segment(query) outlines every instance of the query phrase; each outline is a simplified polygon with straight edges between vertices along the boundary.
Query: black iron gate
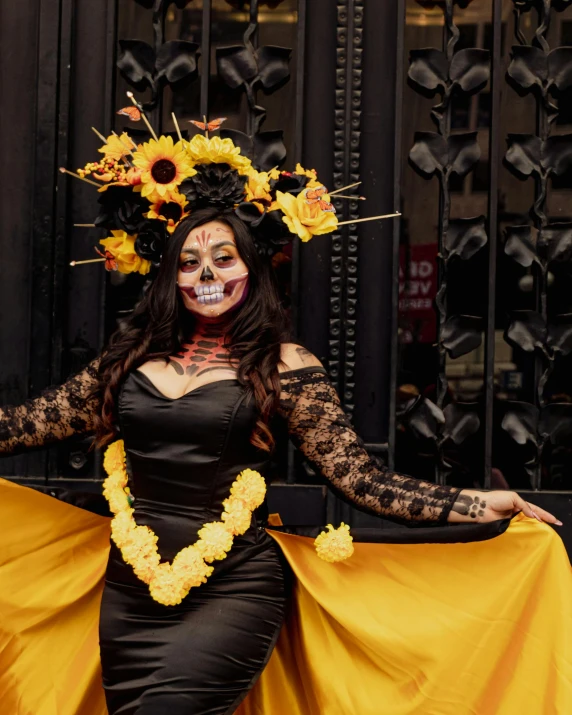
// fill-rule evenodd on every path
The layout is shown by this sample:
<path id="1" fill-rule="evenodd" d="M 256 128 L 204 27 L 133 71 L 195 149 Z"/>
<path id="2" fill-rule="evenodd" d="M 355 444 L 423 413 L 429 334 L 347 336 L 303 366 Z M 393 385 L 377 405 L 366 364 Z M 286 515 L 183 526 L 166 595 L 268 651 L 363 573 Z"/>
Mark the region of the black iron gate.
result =
<path id="1" fill-rule="evenodd" d="M 226 116 L 229 135 L 258 154 L 315 168 L 332 189 L 358 182 L 368 202 L 338 199 L 335 204 L 342 220 L 402 210 L 402 221 L 346 224 L 338 233 L 295 246 L 279 269 L 297 338 L 325 362 L 346 409 L 369 446 L 398 469 L 444 483 L 536 491 L 535 501 L 572 518 L 568 478 L 572 463 L 572 212 L 569 208 L 572 184 L 572 102 L 572 9 L 568 0 L 277 0 L 244 2 L 237 0 L 101 0 L 85 4 L 66 0 L 23 0 L 4 8 L 1 28 L 4 180 L 1 194 L 3 259 L 0 265 L 0 380 L 3 403 L 15 403 L 73 372 L 95 355 L 123 312 L 130 309 L 141 287 L 136 279 L 104 275 L 98 265 L 70 270 L 69 259 L 88 257 L 100 236 L 96 229 L 74 226 L 92 218 L 96 190 L 58 174 L 58 166 L 81 166 L 94 156 L 99 142 L 90 127 L 106 134 L 125 125 L 115 111 L 126 104 L 125 91 L 132 88 L 147 108 L 156 130 L 172 131 L 172 111 L 186 128 L 191 118 Z M 96 487 L 101 469 L 86 443 L 75 443 L 3 462 L 2 474 L 24 481 L 46 481 Z M 274 496 L 290 521 L 337 519 L 380 524 L 329 498 L 327 508 L 315 477 L 291 454 Z"/>

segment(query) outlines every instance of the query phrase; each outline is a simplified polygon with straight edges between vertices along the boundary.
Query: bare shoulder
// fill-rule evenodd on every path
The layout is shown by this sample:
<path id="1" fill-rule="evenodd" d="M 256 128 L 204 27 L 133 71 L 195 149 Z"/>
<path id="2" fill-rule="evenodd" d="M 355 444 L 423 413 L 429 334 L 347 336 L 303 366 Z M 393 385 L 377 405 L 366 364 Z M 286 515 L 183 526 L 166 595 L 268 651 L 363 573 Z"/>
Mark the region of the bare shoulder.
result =
<path id="1" fill-rule="evenodd" d="M 302 368 L 313 367 L 323 367 L 320 361 L 312 353 L 302 346 L 292 343 L 285 343 L 281 345 L 281 358 L 282 364 L 278 366 L 280 372 L 295 370 Z"/>

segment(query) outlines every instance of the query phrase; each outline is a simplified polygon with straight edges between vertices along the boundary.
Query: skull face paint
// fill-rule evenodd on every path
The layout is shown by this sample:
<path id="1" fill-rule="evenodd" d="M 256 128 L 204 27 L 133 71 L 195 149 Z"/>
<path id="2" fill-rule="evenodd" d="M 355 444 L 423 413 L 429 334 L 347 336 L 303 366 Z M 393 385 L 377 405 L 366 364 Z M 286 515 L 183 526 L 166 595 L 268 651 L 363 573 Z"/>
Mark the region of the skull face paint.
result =
<path id="1" fill-rule="evenodd" d="M 178 276 L 178 284 L 185 307 L 201 319 L 216 319 L 230 310 L 237 308 L 244 300 L 248 293 L 248 269 L 238 251 L 232 229 L 224 223 L 215 220 L 204 224 L 192 230 L 187 237 L 180 253 Z"/>

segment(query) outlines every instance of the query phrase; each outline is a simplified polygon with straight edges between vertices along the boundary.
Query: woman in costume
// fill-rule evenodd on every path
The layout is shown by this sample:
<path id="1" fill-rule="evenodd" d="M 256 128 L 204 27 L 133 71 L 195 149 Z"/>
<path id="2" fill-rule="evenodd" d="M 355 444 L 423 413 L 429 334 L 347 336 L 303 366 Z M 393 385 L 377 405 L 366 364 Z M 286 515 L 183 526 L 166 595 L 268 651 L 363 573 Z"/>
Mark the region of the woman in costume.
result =
<path id="1" fill-rule="evenodd" d="M 165 136 L 137 148 L 125 134 L 119 145 L 113 136 L 103 148 L 104 160 L 79 172 L 103 182 L 101 224 L 113 232 L 102 241 L 107 269 L 156 275 L 132 315 L 112 337 L 101 357 L 63 385 L 21 406 L 3 409 L 1 450 L 6 455 L 78 435 L 94 434 L 98 445 L 106 447 L 104 492 L 114 517 L 99 623 L 103 684 L 109 715 L 210 715 L 235 713 L 267 664 L 283 623 L 291 582 L 288 555 L 266 529 L 265 476 L 277 442 L 289 436 L 314 468 L 339 495 L 365 512 L 401 522 L 430 525 L 494 522 L 520 512 L 539 521 L 558 523 L 554 517 L 511 492 L 461 491 L 390 472 L 367 453 L 347 418 L 320 362 L 304 348 L 289 342 L 269 257 L 296 234 L 304 240 L 335 229 L 337 222 L 327 194 L 313 173 L 298 167 L 294 174 L 256 172 L 229 140 L 196 138 L 175 144 Z M 329 562 L 350 558 L 353 548 L 347 526 L 318 536 L 317 554 Z M 319 706 L 324 713 L 354 712 L 341 705 Z M 281 712 L 278 700 L 256 712 L 272 715 Z M 328 564 L 333 577 L 342 564 Z M 78 713 L 92 712 L 85 703 Z"/>

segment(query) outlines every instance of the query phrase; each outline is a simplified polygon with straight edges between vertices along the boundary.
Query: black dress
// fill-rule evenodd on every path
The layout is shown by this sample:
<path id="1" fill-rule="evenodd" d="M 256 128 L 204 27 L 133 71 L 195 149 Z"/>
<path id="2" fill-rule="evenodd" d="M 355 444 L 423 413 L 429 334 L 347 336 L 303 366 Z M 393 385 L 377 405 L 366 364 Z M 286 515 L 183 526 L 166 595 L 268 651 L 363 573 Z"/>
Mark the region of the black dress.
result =
<path id="1" fill-rule="evenodd" d="M 281 628 L 288 594 L 288 568 L 276 543 L 264 530 L 264 507 L 260 508 L 244 536 L 236 537 L 230 554 L 216 566 L 206 584 L 192 590 L 179 606 L 167 607 L 155 602 L 112 543 L 101 608 L 100 641 L 104 687 L 110 715 L 158 715 L 216 715 L 234 712 L 266 664 Z M 158 547 L 163 560 L 171 560 L 180 549 L 194 542 L 203 523 L 220 519 L 222 504 L 239 472 L 248 467 L 266 473 L 267 455 L 253 447 L 249 440 L 256 417 L 255 406 L 238 380 L 230 379 L 205 384 L 175 400 L 164 396 L 142 372 L 135 370 L 124 381 L 119 400 L 120 430 L 124 438 L 136 523 L 148 525 L 159 537 Z M 368 455 L 347 419 L 324 370 L 309 368 L 283 373 L 280 418 L 285 420 L 291 437 L 312 464 L 340 494 L 365 511 L 405 521 L 445 522 L 458 491 L 390 473 Z M 95 364 L 63 385 L 19 407 L 4 409 L 0 425 L 1 448 L 6 454 L 92 430 L 96 403 L 89 395 L 95 379 Z"/>

